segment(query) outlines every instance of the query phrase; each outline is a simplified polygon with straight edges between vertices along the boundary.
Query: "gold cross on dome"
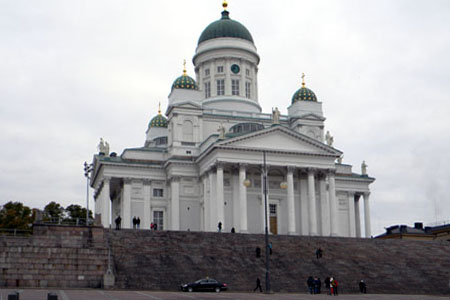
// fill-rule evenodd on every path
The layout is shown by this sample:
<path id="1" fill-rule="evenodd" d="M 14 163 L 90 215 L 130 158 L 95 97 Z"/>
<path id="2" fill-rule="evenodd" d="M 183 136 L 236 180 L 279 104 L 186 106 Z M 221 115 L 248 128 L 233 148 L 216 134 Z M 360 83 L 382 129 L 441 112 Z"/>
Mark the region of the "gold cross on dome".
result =
<path id="1" fill-rule="evenodd" d="M 185 75 L 187 75 L 186 66 L 186 61 L 184 58 L 183 67 L 183 75 L 187 76 Z"/>
<path id="2" fill-rule="evenodd" d="M 302 79 L 302 85 L 304 88 L 305 84 L 305 75 L 303 72 L 301 77 Z"/>

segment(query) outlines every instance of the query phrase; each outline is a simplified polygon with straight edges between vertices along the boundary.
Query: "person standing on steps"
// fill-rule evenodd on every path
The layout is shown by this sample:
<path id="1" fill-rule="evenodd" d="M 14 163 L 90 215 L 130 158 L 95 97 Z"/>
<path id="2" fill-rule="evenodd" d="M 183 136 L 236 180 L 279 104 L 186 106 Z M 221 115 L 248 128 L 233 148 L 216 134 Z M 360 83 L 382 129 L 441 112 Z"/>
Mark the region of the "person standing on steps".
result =
<path id="1" fill-rule="evenodd" d="M 235 233 L 235 228 L 233 226 L 231 229 L 231 233 Z"/>
<path id="2" fill-rule="evenodd" d="M 366 294 L 367 292 L 366 283 L 363 281 L 365 280 L 361 280 L 359 283 L 360 294 L 361 293 L 362 293 Z"/>
<path id="3" fill-rule="evenodd" d="M 334 278 L 332 277 L 330 281 L 331 285 L 332 293 L 335 297 L 336 296 L 338 295 L 338 281 Z"/>
<path id="4" fill-rule="evenodd" d="M 326 277 L 324 283 L 327 290 L 327 294 L 330 295 L 331 295 L 330 288 L 330 277 Z"/>
<path id="5" fill-rule="evenodd" d="M 115 220 L 116 228 L 116 230 L 120 230 L 121 223 L 121 219 L 120 215 L 118 215 Z"/>
<path id="6" fill-rule="evenodd" d="M 135 216 L 134 216 L 132 220 L 133 228 L 134 229 L 136 229 L 137 220 Z"/>
<path id="7" fill-rule="evenodd" d="M 313 294 L 314 288 L 314 280 L 312 276 L 309 276 L 306 283 L 307 283 L 307 284 L 309 291 L 310 294 Z"/>
<path id="8" fill-rule="evenodd" d="M 316 258 L 318 259 L 322 258 L 323 250 L 321 248 L 317 248 L 319 249 L 316 249 Z"/>
<path id="9" fill-rule="evenodd" d="M 218 232 L 221 232 L 222 230 L 222 222 L 219 221 L 218 226 Z"/>
<path id="10" fill-rule="evenodd" d="M 140 222 L 141 222 L 139 217 L 138 216 L 136 221 L 137 229 L 140 229 Z"/>
<path id="11" fill-rule="evenodd" d="M 260 292 L 262 292 L 261 282 L 259 278 L 259 276 L 256 280 L 256 286 L 253 291 L 254 293 L 259 287 Z"/>

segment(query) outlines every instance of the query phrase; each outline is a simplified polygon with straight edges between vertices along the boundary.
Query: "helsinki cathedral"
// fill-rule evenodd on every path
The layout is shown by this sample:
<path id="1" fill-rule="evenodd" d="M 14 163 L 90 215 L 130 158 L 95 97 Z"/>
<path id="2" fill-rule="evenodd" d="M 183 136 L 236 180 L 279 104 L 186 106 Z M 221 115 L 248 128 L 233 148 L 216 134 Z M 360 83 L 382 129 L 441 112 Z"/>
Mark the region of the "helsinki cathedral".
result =
<path id="1" fill-rule="evenodd" d="M 193 59 L 195 73 L 191 78 L 185 70 L 171 85 L 167 109 L 151 118 L 146 131 L 146 139 L 142 146 L 124 149 L 120 155 L 109 153 L 109 146 L 101 141 L 98 154 L 94 155 L 90 186 L 94 189 L 96 219 L 105 227 L 109 227 L 120 215 L 122 228 L 132 228 L 132 218 L 139 217 L 141 228 L 149 229 L 152 222 L 158 225 L 158 230 L 195 231 L 217 231 L 220 221 L 223 232 L 252 233 L 264 233 L 266 223 L 271 234 L 324 236 L 371 237 L 369 186 L 375 179 L 367 175 L 367 165 L 363 161 L 360 174 L 352 171 L 352 166 L 342 163 L 343 152 L 333 147 L 333 138 L 325 128 L 321 99 L 306 85 L 304 75 L 301 87 L 293 87 L 292 99 L 285 99 L 288 115 L 281 115 L 277 108 L 268 113 L 263 112 L 258 100 L 258 65 L 260 60 L 253 37 L 246 27 L 232 19 L 224 1 L 220 18 L 207 26 L 200 35 Z"/>

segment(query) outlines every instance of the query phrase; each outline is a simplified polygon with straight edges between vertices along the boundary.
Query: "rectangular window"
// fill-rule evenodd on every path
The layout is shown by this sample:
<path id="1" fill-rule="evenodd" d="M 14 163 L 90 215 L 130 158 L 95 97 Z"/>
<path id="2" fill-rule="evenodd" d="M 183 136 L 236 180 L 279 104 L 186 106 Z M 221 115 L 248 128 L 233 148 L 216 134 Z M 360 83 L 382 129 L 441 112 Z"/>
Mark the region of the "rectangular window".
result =
<path id="1" fill-rule="evenodd" d="M 276 215 L 277 213 L 277 205 L 275 204 L 271 204 L 269 205 L 270 209 L 270 215 Z"/>
<path id="2" fill-rule="evenodd" d="M 251 96 L 251 84 L 250 82 L 246 82 L 245 87 L 246 98 L 250 98 Z"/>
<path id="3" fill-rule="evenodd" d="M 210 69 L 208 68 L 209 69 L 205 69 L 205 76 L 209 76 L 210 74 Z"/>
<path id="4" fill-rule="evenodd" d="M 153 211 L 153 223 L 157 225 L 157 230 L 164 230 L 164 226 L 163 211 Z"/>
<path id="5" fill-rule="evenodd" d="M 217 69 L 217 73 L 223 73 L 224 71 L 224 67 L 222 66 L 218 66 Z"/>
<path id="6" fill-rule="evenodd" d="M 250 76 L 250 70 L 248 69 L 246 69 L 246 76 Z"/>
<path id="7" fill-rule="evenodd" d="M 224 79 L 220 79 L 222 80 L 217 80 L 217 95 L 224 95 L 224 87 L 225 89 L 224 83 Z"/>
<path id="8" fill-rule="evenodd" d="M 207 98 L 211 97 L 211 86 L 210 82 L 205 82 L 204 87 L 205 85 L 205 97 Z"/>
<path id="9" fill-rule="evenodd" d="M 155 188 L 154 190 L 153 188 L 153 196 L 156 197 L 163 197 L 163 189 L 159 189 Z"/>
<path id="10" fill-rule="evenodd" d="M 232 80 L 232 95 L 239 95 L 239 80 Z"/>

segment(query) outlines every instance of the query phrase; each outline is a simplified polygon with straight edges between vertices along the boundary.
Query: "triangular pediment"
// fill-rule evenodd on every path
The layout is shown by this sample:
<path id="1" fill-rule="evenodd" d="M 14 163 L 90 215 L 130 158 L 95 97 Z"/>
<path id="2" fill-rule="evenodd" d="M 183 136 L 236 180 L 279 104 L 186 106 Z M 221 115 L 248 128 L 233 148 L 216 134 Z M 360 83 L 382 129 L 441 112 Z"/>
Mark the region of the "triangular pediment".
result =
<path id="1" fill-rule="evenodd" d="M 248 149 L 277 151 L 284 152 L 309 153 L 313 154 L 330 155 L 340 156 L 341 152 L 318 141 L 287 128 L 280 126 L 276 126 L 274 127 L 268 128 L 255 132 L 220 142 L 218 146 L 224 147 Z"/>

